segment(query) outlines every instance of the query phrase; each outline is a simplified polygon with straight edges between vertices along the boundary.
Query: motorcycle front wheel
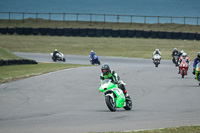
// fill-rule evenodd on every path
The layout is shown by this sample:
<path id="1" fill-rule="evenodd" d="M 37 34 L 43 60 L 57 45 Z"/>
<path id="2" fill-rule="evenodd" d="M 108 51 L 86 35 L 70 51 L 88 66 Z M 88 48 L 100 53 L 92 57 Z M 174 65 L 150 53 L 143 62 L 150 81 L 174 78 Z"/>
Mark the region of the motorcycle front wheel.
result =
<path id="1" fill-rule="evenodd" d="M 113 99 L 109 96 L 106 96 L 105 99 L 107 106 L 110 110 L 111 111 L 116 111 L 117 109 L 115 101 L 113 103 Z"/>

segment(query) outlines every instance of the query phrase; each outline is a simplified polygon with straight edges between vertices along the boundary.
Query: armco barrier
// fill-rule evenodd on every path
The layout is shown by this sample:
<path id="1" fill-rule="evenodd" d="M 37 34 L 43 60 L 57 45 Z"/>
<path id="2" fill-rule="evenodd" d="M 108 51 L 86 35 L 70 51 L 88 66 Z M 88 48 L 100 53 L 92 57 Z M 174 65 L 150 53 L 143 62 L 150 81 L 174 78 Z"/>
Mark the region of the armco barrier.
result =
<path id="1" fill-rule="evenodd" d="M 47 35 L 48 33 L 48 28 L 40 28 L 39 31 L 40 34 L 43 35 Z"/>
<path id="2" fill-rule="evenodd" d="M 96 29 L 96 37 L 103 37 L 104 35 L 104 30 L 102 29 Z"/>
<path id="3" fill-rule="evenodd" d="M 72 28 L 65 28 L 64 31 L 64 36 L 72 36 Z"/>
<path id="4" fill-rule="evenodd" d="M 88 34 L 88 29 L 80 29 L 80 36 L 82 37 L 86 37 Z"/>
<path id="5" fill-rule="evenodd" d="M 149 38 L 151 35 L 151 31 L 143 31 L 143 37 L 145 38 Z"/>
<path id="6" fill-rule="evenodd" d="M 155 31 L 134 30 L 121 30 L 104 29 L 100 29 L 80 28 L 36 28 L 30 28 L 16 27 L 14 28 L 0 28 L 0 34 L 9 34 L 28 35 L 42 35 L 61 36 L 72 36 L 91 37 L 127 37 L 134 38 L 132 37 L 141 38 L 150 38 L 169 39 L 183 39 L 196 40 L 200 40 L 200 34 L 196 33 L 175 32 Z"/>
<path id="7" fill-rule="evenodd" d="M 119 30 L 112 30 L 112 35 L 110 36 L 115 37 L 119 37 Z"/>
<path id="8" fill-rule="evenodd" d="M 18 65 L 31 64 L 37 64 L 39 63 L 34 60 L 24 59 L 18 59 L 20 60 L 15 59 L 11 60 L 10 58 L 10 60 L 6 60 L 0 59 L 0 66 L 7 65 Z"/>
<path id="9" fill-rule="evenodd" d="M 21 28 L 17 27 L 16 29 L 16 33 L 19 35 L 24 35 L 24 28 Z"/>
<path id="10" fill-rule="evenodd" d="M 58 36 L 63 36 L 64 34 L 64 29 L 56 29 L 55 34 Z"/>
<path id="11" fill-rule="evenodd" d="M 24 28 L 24 35 L 31 35 L 32 33 L 32 28 Z"/>
<path id="12" fill-rule="evenodd" d="M 8 28 L 8 32 L 7 30 L 8 34 L 10 34 L 11 35 L 15 33 L 16 32 L 16 28 Z"/>
<path id="13" fill-rule="evenodd" d="M 127 30 L 119 30 L 119 36 L 122 37 L 127 37 Z"/>
<path id="14" fill-rule="evenodd" d="M 88 36 L 91 37 L 95 37 L 96 35 L 96 31 L 95 33 L 96 29 L 88 29 Z"/>
<path id="15" fill-rule="evenodd" d="M 106 37 L 110 37 L 112 34 L 112 29 L 104 29 L 104 36 Z"/>

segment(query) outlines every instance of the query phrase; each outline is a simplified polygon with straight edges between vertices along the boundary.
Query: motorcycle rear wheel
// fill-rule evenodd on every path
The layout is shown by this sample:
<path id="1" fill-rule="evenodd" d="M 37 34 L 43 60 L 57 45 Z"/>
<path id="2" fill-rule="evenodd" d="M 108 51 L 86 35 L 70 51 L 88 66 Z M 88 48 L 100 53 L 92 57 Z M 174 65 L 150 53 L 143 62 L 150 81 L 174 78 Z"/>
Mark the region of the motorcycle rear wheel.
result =
<path id="1" fill-rule="evenodd" d="M 106 96 L 105 99 L 107 106 L 110 110 L 111 111 L 116 111 L 117 110 L 116 103 L 112 101 L 114 100 L 109 96 Z"/>
<path id="2" fill-rule="evenodd" d="M 126 110 L 131 110 L 132 108 L 132 101 L 131 100 L 127 100 L 126 102 L 126 106 L 123 108 Z"/>

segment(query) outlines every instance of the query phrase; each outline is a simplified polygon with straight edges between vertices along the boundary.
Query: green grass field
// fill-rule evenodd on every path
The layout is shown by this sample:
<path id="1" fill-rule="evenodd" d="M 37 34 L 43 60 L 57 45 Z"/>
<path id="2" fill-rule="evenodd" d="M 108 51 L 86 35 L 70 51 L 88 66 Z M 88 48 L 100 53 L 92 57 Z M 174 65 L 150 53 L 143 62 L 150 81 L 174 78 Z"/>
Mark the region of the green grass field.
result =
<path id="1" fill-rule="evenodd" d="M 44 53 L 48 53 L 52 52 L 55 48 L 64 53 L 64 54 L 85 55 L 89 55 L 91 49 L 95 51 L 99 56 L 112 56 L 138 58 L 144 58 L 151 59 L 153 51 L 158 48 L 162 53 L 162 58 L 164 59 L 171 60 L 171 54 L 175 46 L 179 50 L 184 50 L 188 55 L 192 62 L 200 50 L 200 41 L 196 41 L 186 40 L 188 41 L 181 40 L 159 39 L 154 39 L 132 38 L 114 38 L 108 37 L 110 38 L 102 37 L 101 38 L 95 37 L 71 37 L 59 36 L 61 37 L 55 36 L 36 36 L 14 35 L 0 35 L 0 47 L 5 48 L 13 52 L 25 52 Z"/>
<path id="2" fill-rule="evenodd" d="M 175 24 L 174 23 L 170 24 L 152 24 L 130 23 L 115 23 L 109 22 L 103 23 L 105 22 L 89 22 L 83 21 L 85 22 L 69 21 L 51 21 L 42 19 L 38 19 L 36 23 L 36 20 L 34 19 L 25 19 L 24 23 L 22 20 L 14 20 L 10 21 L 6 20 L 0 20 L 0 27 L 31 27 L 36 28 L 40 27 L 51 28 L 85 28 L 110 29 L 122 29 L 135 30 L 156 31 L 183 32 L 188 32 L 193 33 L 200 32 L 200 26 L 194 25 Z"/>

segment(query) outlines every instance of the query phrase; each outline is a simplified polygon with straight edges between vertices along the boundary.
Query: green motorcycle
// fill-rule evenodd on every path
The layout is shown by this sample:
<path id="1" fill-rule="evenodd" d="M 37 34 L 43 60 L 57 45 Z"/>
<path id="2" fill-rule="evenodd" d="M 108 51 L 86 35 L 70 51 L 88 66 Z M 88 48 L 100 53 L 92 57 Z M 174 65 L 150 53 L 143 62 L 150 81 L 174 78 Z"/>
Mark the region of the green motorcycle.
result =
<path id="1" fill-rule="evenodd" d="M 195 73 L 195 77 L 196 75 L 195 79 L 199 82 L 199 87 L 200 85 L 200 64 L 199 62 L 196 66 Z"/>
<path id="2" fill-rule="evenodd" d="M 116 111 L 118 107 L 119 108 L 123 108 L 122 107 L 126 110 L 131 110 L 132 108 L 132 101 L 130 97 L 131 96 L 127 96 L 127 98 L 125 98 L 125 96 L 122 90 L 118 88 L 118 85 L 113 83 L 112 81 L 111 83 L 111 79 L 106 79 L 102 81 L 100 88 L 99 87 L 100 92 L 103 92 L 105 97 L 105 101 L 107 105 L 107 106 L 110 110 L 111 111 Z"/>

